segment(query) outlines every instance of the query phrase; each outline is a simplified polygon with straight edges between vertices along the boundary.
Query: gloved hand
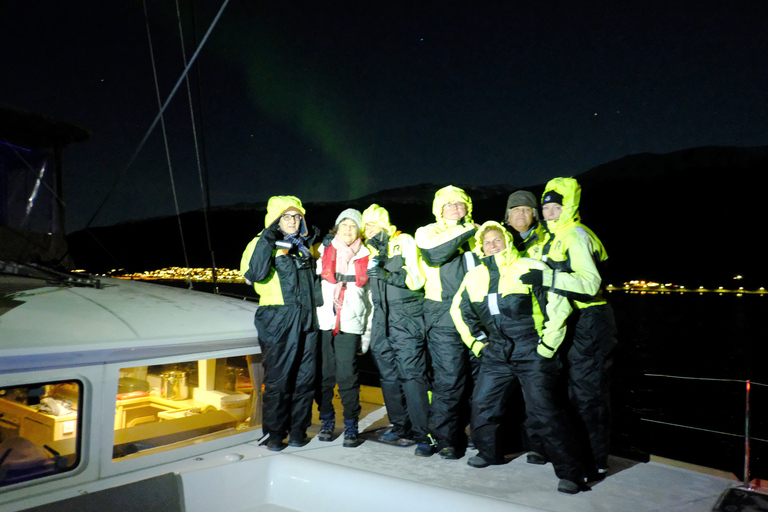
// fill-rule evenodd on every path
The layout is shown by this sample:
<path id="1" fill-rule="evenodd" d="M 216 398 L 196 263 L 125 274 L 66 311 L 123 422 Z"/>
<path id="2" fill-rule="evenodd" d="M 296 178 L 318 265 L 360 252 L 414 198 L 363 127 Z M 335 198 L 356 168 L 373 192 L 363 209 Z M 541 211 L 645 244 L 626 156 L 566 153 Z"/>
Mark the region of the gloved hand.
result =
<path id="1" fill-rule="evenodd" d="M 387 276 L 388 272 L 379 266 L 375 266 L 368 269 L 367 272 L 368 277 L 372 279 L 376 279 L 387 280 Z"/>
<path id="2" fill-rule="evenodd" d="M 262 239 L 272 247 L 274 248 L 276 240 L 283 238 L 282 234 L 279 230 L 279 227 L 277 223 L 274 223 L 264 230 L 263 230 L 259 238 Z"/>
<path id="3" fill-rule="evenodd" d="M 478 336 L 475 340 L 470 347 L 470 350 L 475 357 L 481 357 L 482 351 L 489 343 L 487 336 L 483 333 Z"/>
<path id="4" fill-rule="evenodd" d="M 388 244 L 389 238 L 388 233 L 383 230 L 378 233 L 368 240 L 368 244 L 375 248 L 380 253 L 386 253 L 386 249 Z"/>
<path id="5" fill-rule="evenodd" d="M 361 336 L 361 343 L 357 351 L 357 355 L 361 355 L 365 354 L 368 350 L 370 346 L 371 340 L 371 329 L 367 329 Z"/>
<path id="6" fill-rule="evenodd" d="M 374 255 L 378 261 L 378 265 L 383 267 L 387 261 L 388 245 L 389 237 L 386 231 L 382 230 L 366 242 L 370 246 L 379 254 Z"/>
<path id="7" fill-rule="evenodd" d="M 332 240 L 334 239 L 335 235 L 331 233 L 327 233 L 323 239 L 322 244 L 326 248 L 331 246 Z"/>
<path id="8" fill-rule="evenodd" d="M 311 226 L 307 229 L 310 234 L 307 240 L 307 247 L 312 247 L 320 237 L 321 231 L 317 226 Z"/>
<path id="9" fill-rule="evenodd" d="M 543 274 L 542 270 L 537 269 L 533 269 L 528 272 L 520 276 L 520 281 L 525 284 L 533 286 L 543 286 Z"/>
<path id="10" fill-rule="evenodd" d="M 397 287 L 404 288 L 405 286 L 406 273 L 404 269 L 394 272 L 389 272 L 387 278 L 387 283 Z"/>
<path id="11" fill-rule="evenodd" d="M 554 357 L 555 351 L 543 343 L 540 338 L 537 345 L 537 353 L 541 356 L 545 358 L 550 359 Z"/>

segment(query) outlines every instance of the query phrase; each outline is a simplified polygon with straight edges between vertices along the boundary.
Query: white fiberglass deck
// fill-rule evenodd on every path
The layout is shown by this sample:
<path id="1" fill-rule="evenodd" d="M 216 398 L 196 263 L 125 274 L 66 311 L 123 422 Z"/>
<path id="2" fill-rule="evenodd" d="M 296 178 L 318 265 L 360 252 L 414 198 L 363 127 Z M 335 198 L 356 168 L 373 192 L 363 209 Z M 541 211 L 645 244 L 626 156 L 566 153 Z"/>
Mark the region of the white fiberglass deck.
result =
<path id="1" fill-rule="evenodd" d="M 341 438 L 329 443 L 313 440 L 303 448 L 289 448 L 276 454 L 253 444 L 219 452 L 174 468 L 182 475 L 187 512 L 232 511 L 383 511 L 392 512 L 436 510 L 445 511 L 526 511 L 537 510 L 571 512 L 587 511 L 634 512 L 656 511 L 695 512 L 712 510 L 721 492 L 739 482 L 655 462 L 641 463 L 612 457 L 610 475 L 590 491 L 571 496 L 557 492 L 557 479 L 550 464 L 539 466 L 527 464 L 522 456 L 504 465 L 478 469 L 467 466 L 466 459 L 475 453 L 472 449 L 460 460 L 443 460 L 436 456 L 422 458 L 413 456 L 413 447 L 401 448 L 368 440 L 356 448 L 343 448 Z M 377 408 L 360 423 L 363 428 L 377 428 L 386 424 L 386 416 Z M 233 461 L 221 467 L 221 462 L 226 459 Z"/>
<path id="2" fill-rule="evenodd" d="M 365 443 L 354 450 L 342 447 L 340 442 L 329 445 L 314 441 L 303 448 L 289 448 L 277 455 L 259 447 L 223 452 L 208 457 L 215 459 L 243 455 L 244 459 L 210 471 L 182 471 L 186 508 L 188 512 L 293 510 L 298 511 L 407 511 L 442 510 L 524 511 L 535 510 L 572 512 L 585 511 L 637 512 L 654 511 L 697 512 L 711 510 L 722 491 L 736 482 L 654 462 L 632 465 L 610 476 L 590 491 L 571 496 L 556 492 L 557 481 L 550 466 L 529 466 L 520 457 L 505 465 L 479 469 L 468 467 L 465 460 L 445 461 L 435 457 L 425 459 L 413 457 L 411 450 L 370 442 Z M 616 466 L 627 462 L 614 459 L 611 463 Z"/>

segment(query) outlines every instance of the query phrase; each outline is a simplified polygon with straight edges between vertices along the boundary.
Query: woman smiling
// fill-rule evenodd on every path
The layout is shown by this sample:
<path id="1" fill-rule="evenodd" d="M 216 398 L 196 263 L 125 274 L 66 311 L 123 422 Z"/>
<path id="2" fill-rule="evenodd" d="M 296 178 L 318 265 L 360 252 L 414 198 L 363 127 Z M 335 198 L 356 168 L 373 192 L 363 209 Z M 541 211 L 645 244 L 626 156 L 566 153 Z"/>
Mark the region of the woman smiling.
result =
<path id="1" fill-rule="evenodd" d="M 329 237 L 324 240 L 318 265 L 321 282 L 323 305 L 317 309 L 321 332 L 320 355 L 320 383 L 316 399 L 318 403 L 322 426 L 317 438 L 322 441 L 332 441 L 335 425 L 335 416 L 333 402 L 334 387 L 338 384 L 344 414 L 344 447 L 354 447 L 358 445 L 358 420 L 360 413 L 358 370 L 356 357 L 358 352 L 368 347 L 361 347 L 362 335 L 368 330 L 372 310 L 367 273 L 369 250 L 361 241 L 362 216 L 359 211 L 351 208 L 341 212 Z"/>

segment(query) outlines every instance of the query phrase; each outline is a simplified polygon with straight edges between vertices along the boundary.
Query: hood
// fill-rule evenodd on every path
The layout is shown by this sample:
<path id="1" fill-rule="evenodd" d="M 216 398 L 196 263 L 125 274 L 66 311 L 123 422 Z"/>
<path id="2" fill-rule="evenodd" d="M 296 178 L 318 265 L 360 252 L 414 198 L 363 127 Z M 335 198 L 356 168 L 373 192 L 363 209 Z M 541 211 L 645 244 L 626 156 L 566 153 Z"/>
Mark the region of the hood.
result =
<path id="1" fill-rule="evenodd" d="M 278 222 L 280 217 L 289 209 L 295 209 L 304 216 L 306 212 L 302 204 L 301 200 L 294 196 L 273 196 L 268 200 L 267 211 L 265 218 L 265 228 L 268 228 Z M 306 218 L 303 218 L 300 226 L 299 233 L 302 236 L 308 236 L 308 231 Z"/>
<path id="2" fill-rule="evenodd" d="M 463 189 L 450 185 L 439 190 L 435 193 L 435 197 L 433 201 L 432 212 L 438 224 L 444 225 L 446 221 L 442 216 L 443 206 L 448 203 L 455 202 L 464 202 L 467 206 L 467 212 L 465 218 L 465 222 L 472 223 L 472 203 L 470 198 Z"/>
<path id="3" fill-rule="evenodd" d="M 390 239 L 396 234 L 396 226 L 391 224 L 388 211 L 384 208 L 376 204 L 373 204 L 363 211 L 362 216 L 363 231 L 366 224 L 373 223 L 383 228 L 388 234 Z"/>
<path id="4" fill-rule="evenodd" d="M 482 239 L 484 234 L 491 230 L 498 230 L 504 235 L 506 243 L 506 248 L 500 252 L 493 256 L 496 260 L 499 266 L 504 262 L 512 261 L 519 258 L 519 252 L 514 248 L 513 239 L 513 235 L 498 222 L 494 221 L 487 221 L 478 229 L 475 235 L 475 246 L 472 251 L 482 259 L 487 258 L 482 250 Z"/>
<path id="5" fill-rule="evenodd" d="M 550 180 L 545 187 L 542 197 L 542 206 L 546 194 L 552 190 L 563 196 L 562 212 L 560 218 L 554 221 L 544 221 L 550 230 L 563 228 L 572 224 L 580 222 L 579 211 L 579 207 L 581 192 L 581 187 L 577 180 L 573 178 L 560 177 Z"/>

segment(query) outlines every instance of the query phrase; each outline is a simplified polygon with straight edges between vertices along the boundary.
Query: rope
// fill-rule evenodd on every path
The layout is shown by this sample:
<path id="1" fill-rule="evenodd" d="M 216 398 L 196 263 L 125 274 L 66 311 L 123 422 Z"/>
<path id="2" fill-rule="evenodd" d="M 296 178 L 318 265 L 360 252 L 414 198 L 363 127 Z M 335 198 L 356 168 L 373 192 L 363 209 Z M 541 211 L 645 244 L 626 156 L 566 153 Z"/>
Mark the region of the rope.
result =
<path id="1" fill-rule="evenodd" d="M 677 427 L 717 434 L 725 435 L 733 437 L 743 438 L 745 436 L 742 434 L 735 434 L 731 433 L 696 427 L 655 420 L 641 418 L 641 421 L 660 424 L 668 426 L 672 426 Z M 768 440 L 754 437 L 750 437 L 750 441 L 755 440 L 755 441 L 768 442 Z"/>
<path id="2" fill-rule="evenodd" d="M 742 383 L 746 384 L 747 380 L 739 379 L 724 379 L 714 378 L 692 377 L 678 376 L 659 374 L 644 374 L 645 376 L 650 377 L 660 377 L 676 379 L 685 380 L 715 381 L 716 382 L 731 382 Z M 754 381 L 750 381 L 750 385 L 755 385 L 768 387 L 768 385 L 760 383 Z"/>
<path id="3" fill-rule="evenodd" d="M 749 435 L 749 404 L 747 404 L 747 425 L 745 434 L 737 434 L 698 427 L 642 418 L 641 421 L 663 425 L 723 435 L 745 439 L 747 446 L 747 453 L 745 460 L 748 461 L 749 446 L 749 442 L 753 441 L 768 442 L 768 440 L 760 438 L 753 437 Z M 747 384 L 768 387 L 764 384 L 751 381 L 735 379 L 706 378 L 696 377 L 688 377 L 658 374 L 644 374 L 648 377 L 659 377 L 684 380 L 723 382 L 733 382 L 743 384 Z M 745 474 L 748 474 L 748 469 L 745 469 Z"/>
<path id="4" fill-rule="evenodd" d="M 131 157 L 128 163 L 118 175 L 115 181 L 103 200 L 85 226 L 85 230 L 90 226 L 106 203 L 121 179 L 132 165 L 138 155 L 146 143 L 148 139 L 177 90 L 192 65 L 196 60 L 211 33 L 229 2 L 229 0 L 224 0 L 222 5 L 188 64 L 185 68 L 159 112 L 156 116 Z"/>

